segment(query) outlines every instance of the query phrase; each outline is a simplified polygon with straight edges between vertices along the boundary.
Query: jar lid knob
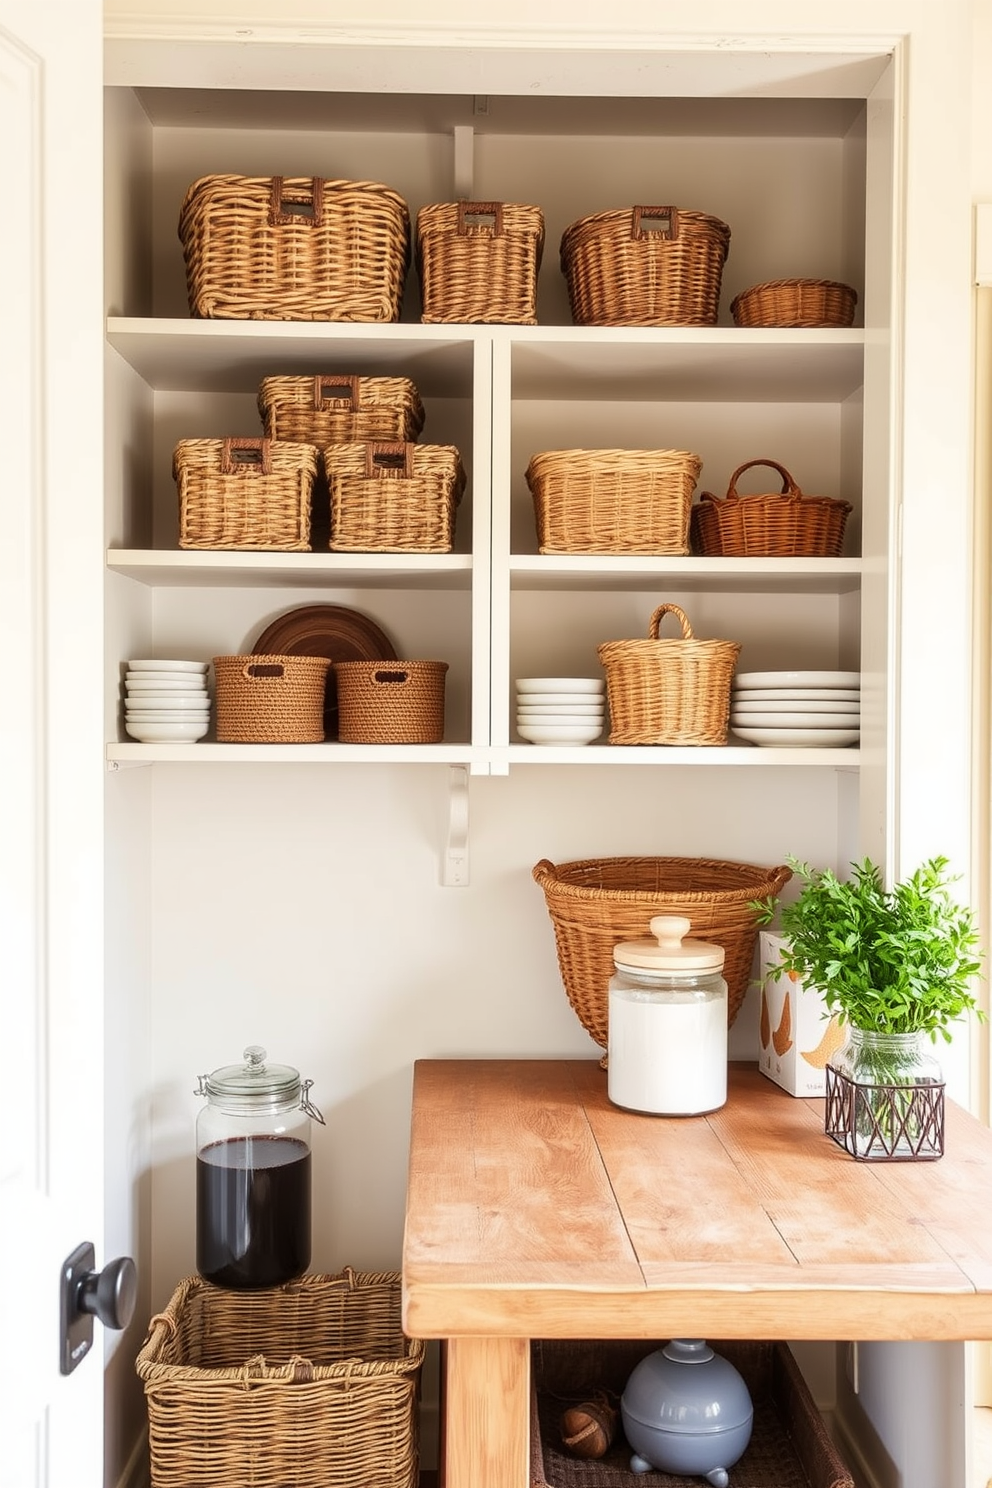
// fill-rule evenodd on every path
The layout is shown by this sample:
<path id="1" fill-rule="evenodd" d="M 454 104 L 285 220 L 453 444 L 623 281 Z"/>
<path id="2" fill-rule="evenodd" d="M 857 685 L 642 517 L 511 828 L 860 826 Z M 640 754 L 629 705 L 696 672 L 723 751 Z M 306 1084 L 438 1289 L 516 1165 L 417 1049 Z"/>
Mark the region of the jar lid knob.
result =
<path id="1" fill-rule="evenodd" d="M 246 1062 L 245 1066 L 246 1072 L 259 1073 L 264 1070 L 267 1051 L 261 1046 L 252 1044 L 243 1050 L 243 1056 Z"/>
<path id="2" fill-rule="evenodd" d="M 652 918 L 649 923 L 650 932 L 657 938 L 659 949 L 664 952 L 677 953 L 681 948 L 682 942 L 689 933 L 692 922 L 684 916 L 668 915 L 660 915 Z"/>

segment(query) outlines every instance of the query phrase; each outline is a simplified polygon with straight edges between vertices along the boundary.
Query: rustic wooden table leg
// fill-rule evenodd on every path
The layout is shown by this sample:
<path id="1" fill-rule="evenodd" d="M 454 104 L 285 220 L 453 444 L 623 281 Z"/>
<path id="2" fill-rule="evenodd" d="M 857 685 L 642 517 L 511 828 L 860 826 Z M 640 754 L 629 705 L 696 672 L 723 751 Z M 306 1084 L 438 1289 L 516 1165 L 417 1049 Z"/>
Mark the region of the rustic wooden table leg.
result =
<path id="1" fill-rule="evenodd" d="M 444 1467 L 446 1488 L 527 1488 L 529 1476 L 530 1379 L 530 1343 L 525 1338 L 461 1337 L 447 1341 L 446 1362 L 444 1441 Z"/>

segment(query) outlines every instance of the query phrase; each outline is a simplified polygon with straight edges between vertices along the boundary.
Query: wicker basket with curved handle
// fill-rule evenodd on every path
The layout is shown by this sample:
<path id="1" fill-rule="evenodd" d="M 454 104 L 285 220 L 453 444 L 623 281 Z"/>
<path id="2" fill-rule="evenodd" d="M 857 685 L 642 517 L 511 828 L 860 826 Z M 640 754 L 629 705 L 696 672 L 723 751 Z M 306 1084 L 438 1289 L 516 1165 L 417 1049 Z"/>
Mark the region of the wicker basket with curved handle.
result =
<path id="1" fill-rule="evenodd" d="M 731 475 L 725 498 L 703 491 L 691 514 L 690 530 L 693 548 L 703 556 L 839 556 L 843 547 L 847 519 L 852 509 L 851 503 L 838 498 L 804 495 L 788 470 L 776 461 L 762 457 L 743 463 Z M 782 481 L 780 492 L 739 495 L 736 483 L 747 470 L 763 465 L 777 471 Z"/>

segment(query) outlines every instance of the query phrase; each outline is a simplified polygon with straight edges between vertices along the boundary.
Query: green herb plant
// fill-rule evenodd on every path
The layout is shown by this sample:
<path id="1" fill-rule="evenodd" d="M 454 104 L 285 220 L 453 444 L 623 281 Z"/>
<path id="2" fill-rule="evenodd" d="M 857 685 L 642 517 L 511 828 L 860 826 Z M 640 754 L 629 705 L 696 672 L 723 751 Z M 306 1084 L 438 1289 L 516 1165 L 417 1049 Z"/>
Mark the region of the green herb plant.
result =
<path id="1" fill-rule="evenodd" d="M 781 963 L 769 970 L 776 979 L 792 971 L 820 990 L 828 1012 L 862 1031 L 890 1034 L 922 1032 L 951 1041 L 948 1025 L 969 1011 L 985 1020 L 970 987 L 981 968 L 979 938 L 971 909 L 956 903 L 949 892 L 948 859 L 937 856 L 924 863 L 910 876 L 887 891 L 877 866 L 868 858 L 851 865 L 851 878 L 842 882 L 829 870 L 816 870 L 794 858 L 786 859 L 803 886 L 797 899 L 780 905 L 774 897 L 753 904 L 759 924 L 769 925 L 778 911 L 784 941 Z"/>

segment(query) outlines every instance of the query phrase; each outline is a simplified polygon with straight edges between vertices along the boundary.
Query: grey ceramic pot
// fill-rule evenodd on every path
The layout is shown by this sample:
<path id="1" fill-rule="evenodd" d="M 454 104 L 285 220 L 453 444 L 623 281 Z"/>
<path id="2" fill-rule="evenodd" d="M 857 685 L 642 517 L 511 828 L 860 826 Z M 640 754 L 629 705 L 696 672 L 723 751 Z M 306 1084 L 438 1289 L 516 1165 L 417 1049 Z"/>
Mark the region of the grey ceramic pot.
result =
<path id="1" fill-rule="evenodd" d="M 728 1488 L 728 1469 L 740 1458 L 749 1443 L 753 1422 L 753 1406 L 746 1383 L 735 1367 L 701 1340 L 674 1340 L 641 1361 L 630 1374 L 621 1399 L 622 1424 L 632 1452 L 630 1463 L 632 1472 L 647 1472 L 653 1468 L 670 1473 L 702 1477 L 715 1488 Z"/>

